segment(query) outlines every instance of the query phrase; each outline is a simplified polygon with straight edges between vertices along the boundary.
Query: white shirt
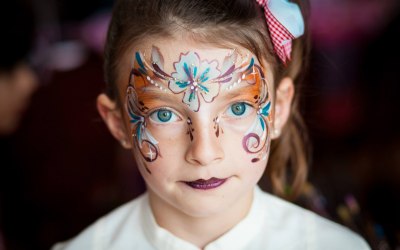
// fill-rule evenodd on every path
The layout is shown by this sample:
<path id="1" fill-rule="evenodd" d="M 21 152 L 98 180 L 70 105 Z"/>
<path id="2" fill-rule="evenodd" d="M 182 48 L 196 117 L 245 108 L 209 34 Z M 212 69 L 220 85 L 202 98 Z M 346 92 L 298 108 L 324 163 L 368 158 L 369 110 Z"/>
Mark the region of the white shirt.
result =
<path id="1" fill-rule="evenodd" d="M 256 250 L 269 249 L 273 250 L 280 249 L 291 250 L 289 249 L 326 250 L 334 249 L 343 250 L 364 250 L 371 249 L 362 238 L 348 229 L 307 210 L 264 192 L 256 186 L 251 208 L 247 216 L 233 228 L 216 240 L 207 245 L 203 250 L 233 250 L 237 249 Z M 101 218 L 73 239 L 65 243 L 60 243 L 54 246 L 52 250 L 131 250 L 135 249 L 144 250 L 160 249 L 165 250 L 200 250 L 194 245 L 177 237 L 157 224 L 150 208 L 147 192 L 134 200 L 116 209 L 107 215 Z"/>

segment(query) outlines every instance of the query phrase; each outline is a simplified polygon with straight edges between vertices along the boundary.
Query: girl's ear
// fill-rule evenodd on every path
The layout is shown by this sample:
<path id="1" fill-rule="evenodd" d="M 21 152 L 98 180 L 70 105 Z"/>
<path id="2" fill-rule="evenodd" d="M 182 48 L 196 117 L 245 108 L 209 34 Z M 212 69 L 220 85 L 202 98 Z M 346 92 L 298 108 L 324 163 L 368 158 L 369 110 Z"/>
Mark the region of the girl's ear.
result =
<path id="1" fill-rule="evenodd" d="M 279 137 L 283 128 L 287 121 L 291 112 L 291 106 L 295 90 L 294 91 L 294 86 L 293 81 L 290 77 L 286 77 L 282 79 L 277 88 L 275 98 L 275 107 L 273 125 L 271 139 L 275 139 Z"/>
<path id="2" fill-rule="evenodd" d="M 131 142 L 127 135 L 122 117 L 120 110 L 117 107 L 116 103 L 112 100 L 105 94 L 100 94 L 97 99 L 97 108 L 99 113 L 106 124 L 111 133 L 121 144 L 124 148 L 129 149 L 132 147 Z"/>

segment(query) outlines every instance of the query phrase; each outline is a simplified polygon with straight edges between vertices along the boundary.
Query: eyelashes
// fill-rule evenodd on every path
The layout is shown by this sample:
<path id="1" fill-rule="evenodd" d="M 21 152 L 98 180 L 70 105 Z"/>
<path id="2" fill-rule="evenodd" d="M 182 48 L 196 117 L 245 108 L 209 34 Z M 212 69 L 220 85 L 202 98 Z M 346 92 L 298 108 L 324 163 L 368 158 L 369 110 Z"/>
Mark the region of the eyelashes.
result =
<path id="1" fill-rule="evenodd" d="M 244 118 L 251 114 L 255 109 L 252 104 L 248 103 L 244 101 L 240 101 L 232 104 L 228 107 L 224 113 L 224 115 L 228 117 L 228 118 L 239 119 Z"/>
<path id="2" fill-rule="evenodd" d="M 164 107 L 155 110 L 151 112 L 149 116 L 148 116 L 151 121 L 156 124 L 166 124 L 182 120 L 175 112 L 168 108 Z"/>
<path id="3" fill-rule="evenodd" d="M 152 110 L 148 116 L 148 119 L 153 123 L 159 125 L 168 125 L 175 122 L 183 121 L 182 116 L 176 111 L 171 108 L 167 107 L 163 107 Z M 255 111 L 255 107 L 251 104 L 245 101 L 238 101 L 229 105 L 222 114 L 222 117 L 226 117 L 228 119 L 239 119 L 247 117 Z"/>
<path id="4" fill-rule="evenodd" d="M 231 104 L 225 112 L 227 116 L 238 118 L 242 117 L 246 117 L 252 110 L 254 110 L 253 106 L 245 102 L 237 102 L 232 104 Z"/>

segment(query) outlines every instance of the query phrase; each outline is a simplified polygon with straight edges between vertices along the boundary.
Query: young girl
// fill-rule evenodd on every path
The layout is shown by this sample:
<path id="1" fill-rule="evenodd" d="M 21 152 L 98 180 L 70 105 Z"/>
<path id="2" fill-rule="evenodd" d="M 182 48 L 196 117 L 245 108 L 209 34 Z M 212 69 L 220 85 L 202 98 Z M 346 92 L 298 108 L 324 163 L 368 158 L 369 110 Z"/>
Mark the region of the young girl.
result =
<path id="1" fill-rule="evenodd" d="M 266 169 L 275 192 L 279 195 L 293 197 L 299 192 L 306 177 L 306 162 L 303 132 L 294 94 L 305 62 L 306 47 L 303 18 L 298 4 L 283 0 L 173 0 L 119 0 L 116 4 L 110 26 L 105 51 L 105 68 L 107 93 L 99 96 L 97 102 L 99 111 L 110 131 L 123 147 L 131 150 L 147 186 L 147 192 L 100 219 L 70 242 L 56 245 L 53 249 L 225 249 L 370 249 L 364 240 L 350 231 L 315 214 L 262 191 L 257 184 Z"/>

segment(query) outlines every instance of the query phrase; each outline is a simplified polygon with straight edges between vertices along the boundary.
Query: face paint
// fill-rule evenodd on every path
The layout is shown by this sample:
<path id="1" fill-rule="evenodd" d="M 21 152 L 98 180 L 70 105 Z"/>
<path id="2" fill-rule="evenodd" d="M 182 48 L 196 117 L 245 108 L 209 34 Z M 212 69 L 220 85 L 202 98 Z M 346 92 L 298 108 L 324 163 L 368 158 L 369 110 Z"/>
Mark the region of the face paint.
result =
<path id="1" fill-rule="evenodd" d="M 193 136 L 194 128 L 192 126 L 192 121 L 190 117 L 188 117 L 187 121 L 188 127 L 187 134 L 189 135 L 190 139 L 190 141 L 193 141 Z"/>
<path id="2" fill-rule="evenodd" d="M 225 57 L 221 67 L 220 68 L 217 60 L 201 60 L 200 56 L 195 52 L 181 53 L 178 61 L 173 63 L 174 72 L 169 74 L 164 71 L 164 60 L 162 55 L 157 47 L 153 46 L 151 54 L 151 64 L 149 64 L 145 58 L 145 54 L 139 51 L 135 52 L 134 62 L 134 66 L 131 72 L 130 83 L 132 75 L 141 79 L 138 83 L 135 78 L 135 89 L 142 88 L 149 84 L 167 92 L 166 83 L 169 91 L 175 94 L 183 94 L 182 102 L 186 104 L 191 110 L 195 112 L 199 111 L 201 104 L 201 99 L 207 103 L 211 103 L 219 95 L 220 89 L 229 91 L 244 80 L 249 84 L 254 84 L 252 73 L 253 75 L 254 58 L 250 58 L 249 55 L 242 56 L 234 50 Z"/>
<path id="3" fill-rule="evenodd" d="M 234 50 L 224 57 L 220 68 L 217 60 L 202 60 L 197 52 L 180 53 L 178 60 L 173 63 L 174 72 L 169 74 L 164 71 L 164 59 L 158 48 L 153 46 L 151 53 L 151 65 L 146 58 L 146 54 L 139 51 L 135 52 L 134 63 L 131 71 L 127 93 L 127 108 L 130 119 L 132 131 L 136 136 L 136 141 L 140 152 L 146 161 L 151 162 L 156 160 L 160 154 L 157 141 L 152 135 L 146 125 L 146 120 L 149 115 L 149 111 L 158 101 L 158 97 L 147 94 L 146 89 L 155 87 L 164 92 L 171 94 L 183 95 L 182 101 L 192 112 L 198 112 L 202 102 L 212 103 L 221 91 L 229 91 L 237 87 L 245 85 L 255 85 L 250 90 L 240 94 L 250 102 L 255 103 L 251 107 L 258 109 L 254 119 L 250 117 L 246 119 L 244 134 L 241 144 L 245 151 L 250 154 L 257 154 L 251 161 L 256 162 L 265 158 L 269 149 L 270 107 L 271 103 L 269 99 L 268 90 L 261 67 L 255 63 L 255 59 L 247 54 L 244 56 Z M 251 106 L 241 101 L 230 105 L 234 116 L 241 117 Z M 216 138 L 224 132 L 220 123 L 220 118 L 219 114 L 213 120 Z M 194 138 L 192 119 L 188 116 L 186 133 L 192 142 Z M 153 131 L 157 134 L 163 138 L 163 134 Z M 137 99 L 139 95 L 142 100 Z M 144 95 L 148 97 L 145 101 Z M 160 117 L 161 122 L 164 117 Z"/>
<path id="4" fill-rule="evenodd" d="M 213 119 L 215 132 L 216 137 L 219 137 L 221 131 L 221 133 L 223 133 L 223 129 L 220 127 L 219 116 L 218 116 Z"/>
<path id="5" fill-rule="evenodd" d="M 146 113 L 148 109 L 142 101 L 138 101 L 137 95 L 135 90 L 132 86 L 128 86 L 127 90 L 126 99 L 126 109 L 130 119 L 131 128 L 132 136 L 135 137 L 135 141 L 143 158 L 148 162 L 155 161 L 159 155 L 159 149 L 157 145 L 158 144 L 157 140 L 153 137 L 146 127 L 145 117 L 141 114 Z M 147 169 L 148 173 L 150 171 Z"/>
<path id="6" fill-rule="evenodd" d="M 242 142 L 243 147 L 245 151 L 251 154 L 257 154 L 257 156 L 251 160 L 254 163 L 265 159 L 269 150 L 270 140 L 270 117 L 271 101 L 269 100 L 269 96 L 268 87 L 264 79 L 260 95 L 254 96 L 255 103 L 259 104 L 257 111 L 257 114 L 254 121 L 250 127 L 246 132 Z M 265 78 L 261 68 L 257 68 L 258 71 L 261 78 L 260 80 Z"/>
<path id="7" fill-rule="evenodd" d="M 218 97 L 220 86 L 217 82 L 221 73 L 218 69 L 218 62 L 214 60 L 210 62 L 206 61 L 207 60 L 202 61 L 197 53 L 193 52 L 189 52 L 180 56 L 180 60 L 173 64 L 176 72 L 172 73 L 173 80 L 170 80 L 168 85 L 170 90 L 175 94 L 184 93 L 182 101 L 189 106 L 190 109 L 196 112 L 200 109 L 200 95 L 205 102 L 209 103 L 213 101 L 215 97 Z"/>

